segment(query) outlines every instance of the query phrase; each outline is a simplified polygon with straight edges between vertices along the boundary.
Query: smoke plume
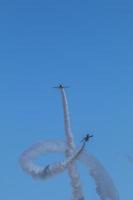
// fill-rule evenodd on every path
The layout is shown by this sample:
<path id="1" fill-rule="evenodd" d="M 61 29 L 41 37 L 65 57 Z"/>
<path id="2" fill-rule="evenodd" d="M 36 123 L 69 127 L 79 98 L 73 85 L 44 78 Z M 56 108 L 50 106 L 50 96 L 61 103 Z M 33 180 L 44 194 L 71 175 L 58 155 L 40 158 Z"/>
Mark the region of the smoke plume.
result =
<path id="1" fill-rule="evenodd" d="M 94 179 L 96 186 L 96 191 L 99 196 L 101 200 L 119 200 L 119 196 L 114 184 L 112 180 L 107 172 L 100 162 L 93 155 L 89 154 L 84 150 L 86 142 L 83 142 L 80 148 L 76 148 L 74 141 L 73 136 L 71 128 L 68 105 L 66 96 L 64 88 L 61 85 L 59 88 L 61 92 L 63 106 L 64 116 L 64 122 L 66 139 L 66 143 L 60 141 L 56 141 L 46 140 L 32 146 L 21 155 L 20 160 L 20 164 L 24 171 L 25 171 L 33 177 L 43 180 L 54 176 L 66 170 L 67 170 L 70 178 L 70 182 L 72 187 L 72 200 L 85 200 L 85 197 L 84 197 L 79 175 L 75 161 L 78 160 L 87 166 L 90 176 Z M 47 153 L 57 153 L 60 152 L 65 153 L 66 159 L 52 164 L 48 164 L 45 166 L 39 166 L 36 164 L 36 160 L 40 155 L 44 155 Z"/>

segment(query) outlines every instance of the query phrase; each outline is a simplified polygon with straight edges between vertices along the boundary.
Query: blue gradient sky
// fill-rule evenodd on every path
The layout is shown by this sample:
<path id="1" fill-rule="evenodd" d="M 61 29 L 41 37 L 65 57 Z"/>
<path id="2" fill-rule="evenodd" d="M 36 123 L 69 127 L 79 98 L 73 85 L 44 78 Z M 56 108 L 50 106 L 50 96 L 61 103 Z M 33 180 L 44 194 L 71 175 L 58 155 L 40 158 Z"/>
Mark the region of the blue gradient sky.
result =
<path id="1" fill-rule="evenodd" d="M 86 1 L 38 0 L 21 0 L 17 1 L 13 0 L 0 0 L 0 92 L 1 96 L 0 111 L 0 119 L 1 123 L 0 128 L 1 137 L 0 144 L 0 155 L 1 159 L 0 182 L 0 199 L 7 200 L 44 200 L 62 199 L 66 200 L 70 199 L 70 190 L 69 179 L 66 173 L 45 182 L 35 181 L 30 177 L 23 173 L 18 164 L 18 158 L 22 151 L 33 143 L 46 138 L 64 139 L 63 121 L 60 96 L 52 87 L 59 82 L 72 86 L 68 91 L 73 131 L 76 143 L 78 143 L 83 135 L 89 130 L 96 130 L 94 134 L 95 138 L 88 144 L 87 149 L 95 155 L 103 164 L 109 172 L 115 183 L 119 191 L 121 200 L 133 199 L 133 192 L 132 188 L 133 182 L 133 167 L 126 161 L 125 154 L 133 154 L 133 128 L 132 124 L 133 112 L 133 60 L 132 56 L 133 52 L 133 28 L 132 24 L 133 20 L 133 3 L 129 0 L 111 0 L 107 1 L 103 0 Z M 80 163 L 79 168 L 86 199 L 91 199 L 98 200 L 95 190 L 95 186 L 93 181 L 88 175 L 86 169 Z"/>

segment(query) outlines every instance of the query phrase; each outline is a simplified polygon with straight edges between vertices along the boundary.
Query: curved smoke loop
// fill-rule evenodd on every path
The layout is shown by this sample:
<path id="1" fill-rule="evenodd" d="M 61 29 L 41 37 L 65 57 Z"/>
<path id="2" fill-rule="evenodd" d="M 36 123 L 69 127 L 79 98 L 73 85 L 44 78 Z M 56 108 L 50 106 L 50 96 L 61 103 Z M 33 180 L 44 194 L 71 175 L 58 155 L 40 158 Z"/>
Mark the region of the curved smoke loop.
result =
<path id="1" fill-rule="evenodd" d="M 34 145 L 23 153 L 20 158 L 20 164 L 23 170 L 25 171 L 32 176 L 32 177 L 37 178 L 44 180 L 60 173 L 64 171 L 64 170 L 68 170 L 68 173 L 70 177 L 72 188 L 72 200 L 85 200 L 82 189 L 79 176 L 75 162 L 77 159 L 86 165 L 89 171 L 90 175 L 94 180 L 96 185 L 96 191 L 99 196 L 101 200 L 119 200 L 119 196 L 117 191 L 112 180 L 107 172 L 100 162 L 92 155 L 88 153 L 84 150 L 85 145 L 85 141 L 80 148 L 75 148 L 75 145 L 73 140 L 73 136 L 71 130 L 69 114 L 68 106 L 64 88 L 60 88 L 61 92 L 63 105 L 64 115 L 65 129 L 66 139 L 66 143 L 65 143 L 61 141 L 50 141 L 52 140 L 43 141 L 39 143 Z M 62 152 L 66 155 L 66 159 L 62 161 L 49 165 L 43 166 L 39 166 L 35 164 L 35 160 L 39 155 L 48 153 L 50 152 Z"/>

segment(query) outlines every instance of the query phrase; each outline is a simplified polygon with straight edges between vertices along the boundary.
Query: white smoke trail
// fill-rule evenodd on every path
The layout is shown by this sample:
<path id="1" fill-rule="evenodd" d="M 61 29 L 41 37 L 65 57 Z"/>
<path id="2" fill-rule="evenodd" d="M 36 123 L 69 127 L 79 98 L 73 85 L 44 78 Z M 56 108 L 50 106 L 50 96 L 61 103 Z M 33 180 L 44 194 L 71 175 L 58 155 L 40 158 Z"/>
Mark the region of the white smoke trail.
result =
<path id="1" fill-rule="evenodd" d="M 63 142 L 57 141 L 44 141 L 40 143 L 34 145 L 23 153 L 21 156 L 20 160 L 20 164 L 24 171 L 25 171 L 35 178 L 45 179 L 58 174 L 59 173 L 63 172 L 68 166 L 71 163 L 76 159 L 83 150 L 85 144 L 83 144 L 80 148 L 75 151 L 73 155 L 62 161 L 52 164 L 46 165 L 45 167 L 41 167 L 36 164 L 35 163 L 36 158 L 42 154 L 44 154 L 54 152 L 65 152 L 66 150 L 65 144 Z"/>
<path id="2" fill-rule="evenodd" d="M 66 152 L 66 156 L 68 157 L 73 155 L 73 153 L 75 146 L 72 133 L 71 130 L 70 120 L 69 113 L 68 105 L 66 96 L 64 88 L 61 88 L 60 91 L 61 91 L 62 99 L 64 114 L 64 120 L 65 130 L 67 146 L 68 146 L 68 150 Z M 75 200 L 84 200 L 84 198 L 80 181 L 79 175 L 77 171 L 77 168 L 75 163 L 71 163 L 68 167 L 68 173 L 71 180 L 72 190 L 73 188 L 72 195 L 72 199 Z"/>
<path id="3" fill-rule="evenodd" d="M 35 160 L 36 160 L 38 156 L 48 153 L 52 153 L 58 152 L 56 153 L 62 152 L 66 153 L 65 152 L 67 149 L 66 144 L 61 141 L 49 141 L 47 140 L 34 145 L 23 153 L 21 156 L 20 163 L 23 170 L 30 174 L 32 177 L 40 179 L 46 179 L 54 176 L 64 171 L 70 164 L 72 162 L 76 159 L 80 160 L 83 163 L 88 167 L 90 174 L 94 180 L 96 184 L 96 190 L 101 200 L 119 200 L 119 196 L 113 182 L 109 176 L 107 172 L 100 162 L 92 155 L 87 153 L 88 152 L 83 151 L 85 144 L 85 143 L 78 149 L 75 151 L 73 155 L 65 160 L 61 161 L 57 163 L 47 165 L 42 167 L 35 164 Z M 78 196 L 78 200 L 80 200 Z"/>
<path id="4" fill-rule="evenodd" d="M 102 165 L 93 155 L 89 154 L 85 151 L 77 158 L 82 162 L 88 167 L 90 174 L 94 180 L 96 185 L 96 191 L 99 196 L 101 200 L 119 200 L 119 195 L 117 189 L 116 189 L 114 184 L 108 173 Z"/>
<path id="5" fill-rule="evenodd" d="M 64 89 L 62 87 L 60 88 L 61 92 L 63 105 L 64 115 L 64 119 L 66 139 L 67 139 L 65 144 L 61 141 L 44 141 L 33 146 L 22 154 L 20 161 L 21 167 L 28 173 L 32 176 L 36 178 L 43 179 L 49 178 L 57 174 L 63 172 L 66 168 L 71 179 L 71 183 L 73 191 L 72 196 L 72 200 L 85 200 L 82 190 L 79 177 L 77 170 L 76 165 L 74 161 L 78 159 L 82 162 L 88 167 L 90 174 L 94 180 L 96 185 L 96 190 L 101 200 L 119 200 L 119 196 L 117 191 L 112 180 L 109 176 L 107 172 L 99 161 L 93 156 L 83 151 L 84 150 L 85 142 L 83 144 L 80 148 L 75 150 L 75 145 L 73 140 L 73 136 L 71 130 L 69 114 L 67 99 L 65 93 Z M 45 166 L 38 166 L 35 162 L 36 159 L 39 155 L 48 153 L 50 152 L 61 152 L 65 153 L 66 157 L 66 159 L 62 161 L 53 164 L 49 164 Z"/>
<path id="6" fill-rule="evenodd" d="M 119 196 L 117 191 L 112 180 L 102 165 L 95 157 L 84 152 L 85 153 L 80 154 L 80 159 L 86 164 L 90 171 L 90 175 L 92 176 L 95 181 L 96 185 L 96 190 L 101 200 L 119 200 Z M 68 148 L 68 156 L 72 156 L 75 145 L 73 140 L 73 136 L 71 132 L 71 130 L 69 114 L 67 99 L 66 97 L 64 88 L 62 88 L 61 91 L 62 96 L 64 113 L 65 131 L 67 140 Z M 78 173 L 76 167 L 74 163 L 72 163 L 70 167 L 69 169 L 68 167 L 70 178 L 71 176 L 71 181 L 73 189 L 73 194 L 74 200 L 84 199 L 80 182 Z"/>

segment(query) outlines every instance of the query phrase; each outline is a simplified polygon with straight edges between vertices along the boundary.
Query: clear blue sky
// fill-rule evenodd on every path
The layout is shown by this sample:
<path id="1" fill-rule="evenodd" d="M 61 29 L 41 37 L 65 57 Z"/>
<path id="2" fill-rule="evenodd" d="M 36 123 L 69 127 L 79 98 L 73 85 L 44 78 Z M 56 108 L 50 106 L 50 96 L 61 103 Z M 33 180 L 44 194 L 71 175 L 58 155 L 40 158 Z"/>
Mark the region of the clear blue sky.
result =
<path id="1" fill-rule="evenodd" d="M 0 131 L 1 135 L 0 146 L 1 167 L 0 174 L 0 199 L 5 200 L 49 200 L 58 199 L 68 200 L 70 196 L 70 187 L 68 177 L 66 173 L 45 182 L 35 181 L 21 170 L 18 164 L 18 160 L 19 156 L 23 150 L 39 140 L 47 138 L 64 139 L 63 121 L 60 96 L 52 87 L 59 82 L 72 86 L 67 92 L 70 106 L 72 125 L 76 143 L 78 143 L 83 135 L 89 130 L 95 129 L 95 138 L 88 144 L 87 149 L 95 155 L 103 164 L 109 172 L 115 183 L 119 191 L 121 200 L 133 199 L 133 168 L 124 157 L 126 153 L 133 154 L 133 128 L 132 124 L 133 112 L 133 60 L 132 56 L 133 52 L 133 2 L 130 0 L 104 0 L 84 1 L 40 0 L 3 0 L 0 1 L 0 95 Z M 86 196 L 86 199 L 98 200 L 95 190 L 95 186 L 93 181 L 87 174 L 86 168 L 79 165 L 79 169 Z"/>

